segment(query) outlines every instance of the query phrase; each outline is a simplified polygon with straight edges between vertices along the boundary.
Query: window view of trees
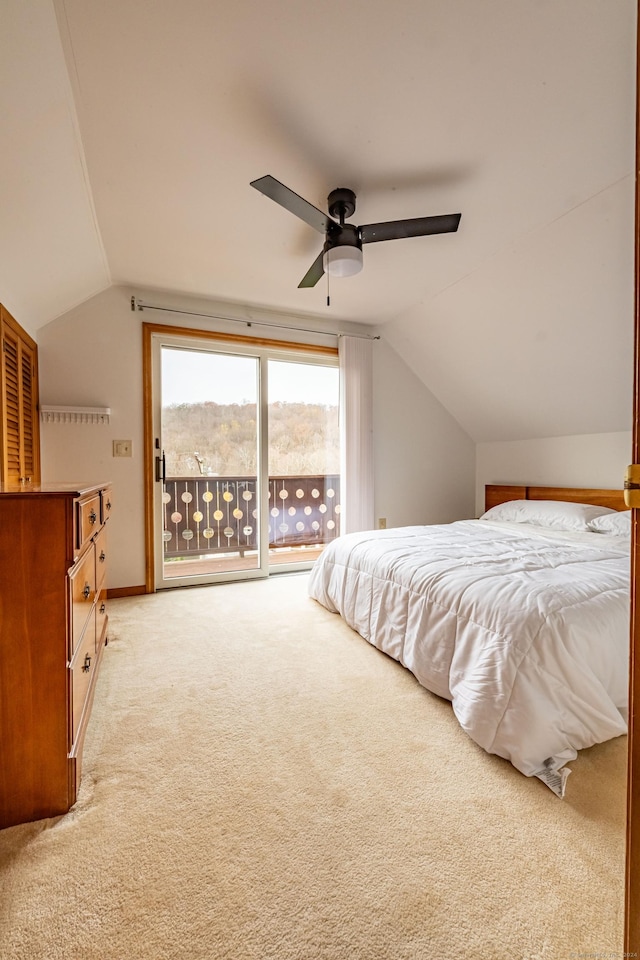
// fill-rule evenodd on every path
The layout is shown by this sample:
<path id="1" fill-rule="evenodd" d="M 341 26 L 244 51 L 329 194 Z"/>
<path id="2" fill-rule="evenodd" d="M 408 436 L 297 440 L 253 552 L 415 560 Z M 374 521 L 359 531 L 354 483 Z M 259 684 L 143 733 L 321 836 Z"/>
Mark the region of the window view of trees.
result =
<path id="1" fill-rule="evenodd" d="M 166 458 L 166 476 L 170 477 L 255 475 L 257 467 L 256 407 L 254 403 L 222 404 L 207 402 L 173 404 L 163 408 L 163 442 Z M 276 476 L 326 475 L 339 473 L 339 431 L 337 406 L 296 402 L 271 402 L 269 406 L 269 475 Z"/>

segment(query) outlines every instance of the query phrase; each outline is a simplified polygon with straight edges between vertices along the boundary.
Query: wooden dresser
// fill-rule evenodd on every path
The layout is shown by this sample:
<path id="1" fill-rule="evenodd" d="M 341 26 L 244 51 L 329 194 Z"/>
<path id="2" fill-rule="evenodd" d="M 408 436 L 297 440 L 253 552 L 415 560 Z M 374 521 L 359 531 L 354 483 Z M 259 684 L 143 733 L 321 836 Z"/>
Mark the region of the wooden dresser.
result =
<path id="1" fill-rule="evenodd" d="M 86 486 L 0 484 L 0 827 L 63 814 L 74 804 L 79 786 L 82 749 L 100 661 L 107 635 L 106 588 L 108 519 L 113 505 L 110 484 Z"/>

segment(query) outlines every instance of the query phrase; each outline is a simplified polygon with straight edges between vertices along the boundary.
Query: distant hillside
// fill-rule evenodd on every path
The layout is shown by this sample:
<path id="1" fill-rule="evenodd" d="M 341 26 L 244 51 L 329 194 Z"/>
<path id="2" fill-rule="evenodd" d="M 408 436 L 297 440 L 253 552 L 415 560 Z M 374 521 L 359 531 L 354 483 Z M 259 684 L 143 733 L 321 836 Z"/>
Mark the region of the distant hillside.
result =
<path id="1" fill-rule="evenodd" d="M 181 404 L 162 408 L 163 441 L 166 458 L 166 476 L 198 476 L 201 472 L 195 454 L 202 460 L 202 473 L 223 476 L 256 474 L 256 408 L 254 404 L 235 404 L 223 405 L 212 402 Z M 292 403 L 276 403 L 269 406 L 269 471 L 272 476 L 330 474 L 339 473 L 339 441 L 338 408 L 314 404 Z"/>

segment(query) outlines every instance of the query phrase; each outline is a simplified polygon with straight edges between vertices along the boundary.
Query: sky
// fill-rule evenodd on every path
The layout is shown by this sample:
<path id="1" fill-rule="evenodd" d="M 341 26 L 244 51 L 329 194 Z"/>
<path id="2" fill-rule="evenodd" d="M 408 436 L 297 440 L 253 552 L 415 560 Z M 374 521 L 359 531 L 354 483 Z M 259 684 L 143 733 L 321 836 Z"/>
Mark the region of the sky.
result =
<path id="1" fill-rule="evenodd" d="M 257 394 L 256 378 L 257 362 L 255 358 L 169 348 L 162 348 L 162 406 L 183 403 L 195 403 L 209 400 L 220 404 L 255 402 Z M 300 402 L 338 406 L 338 388 L 339 376 L 337 367 L 271 360 L 268 367 L 269 385 L 269 402 Z"/>

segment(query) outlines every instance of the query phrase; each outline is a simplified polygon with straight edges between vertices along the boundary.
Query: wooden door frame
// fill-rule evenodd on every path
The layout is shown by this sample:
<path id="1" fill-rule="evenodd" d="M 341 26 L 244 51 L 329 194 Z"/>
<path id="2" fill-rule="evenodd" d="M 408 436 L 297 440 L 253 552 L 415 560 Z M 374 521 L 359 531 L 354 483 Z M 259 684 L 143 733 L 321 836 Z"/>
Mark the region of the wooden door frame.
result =
<path id="1" fill-rule="evenodd" d="M 169 324 L 142 322 L 143 353 L 143 408 L 145 519 L 145 593 L 155 592 L 155 533 L 154 510 L 155 458 L 153 424 L 153 378 L 152 374 L 153 352 L 153 335 L 157 334 L 194 339 L 214 343 L 222 343 L 228 346 L 239 345 L 277 350 L 294 354 L 311 354 L 338 357 L 337 347 L 260 337 L 233 334 L 204 329 L 177 326 Z"/>
<path id="2" fill-rule="evenodd" d="M 636 729 L 637 714 L 640 709 L 640 610 L 637 605 L 640 598 L 640 510 L 632 509 L 631 602 L 628 759 L 627 778 L 627 814 L 624 921 L 624 955 L 640 955 L 640 728 Z M 637 5 L 636 60 L 636 123 L 634 265 L 634 376 L 632 454 L 633 463 L 640 463 L 640 185 L 640 56 L 640 1 Z"/>

